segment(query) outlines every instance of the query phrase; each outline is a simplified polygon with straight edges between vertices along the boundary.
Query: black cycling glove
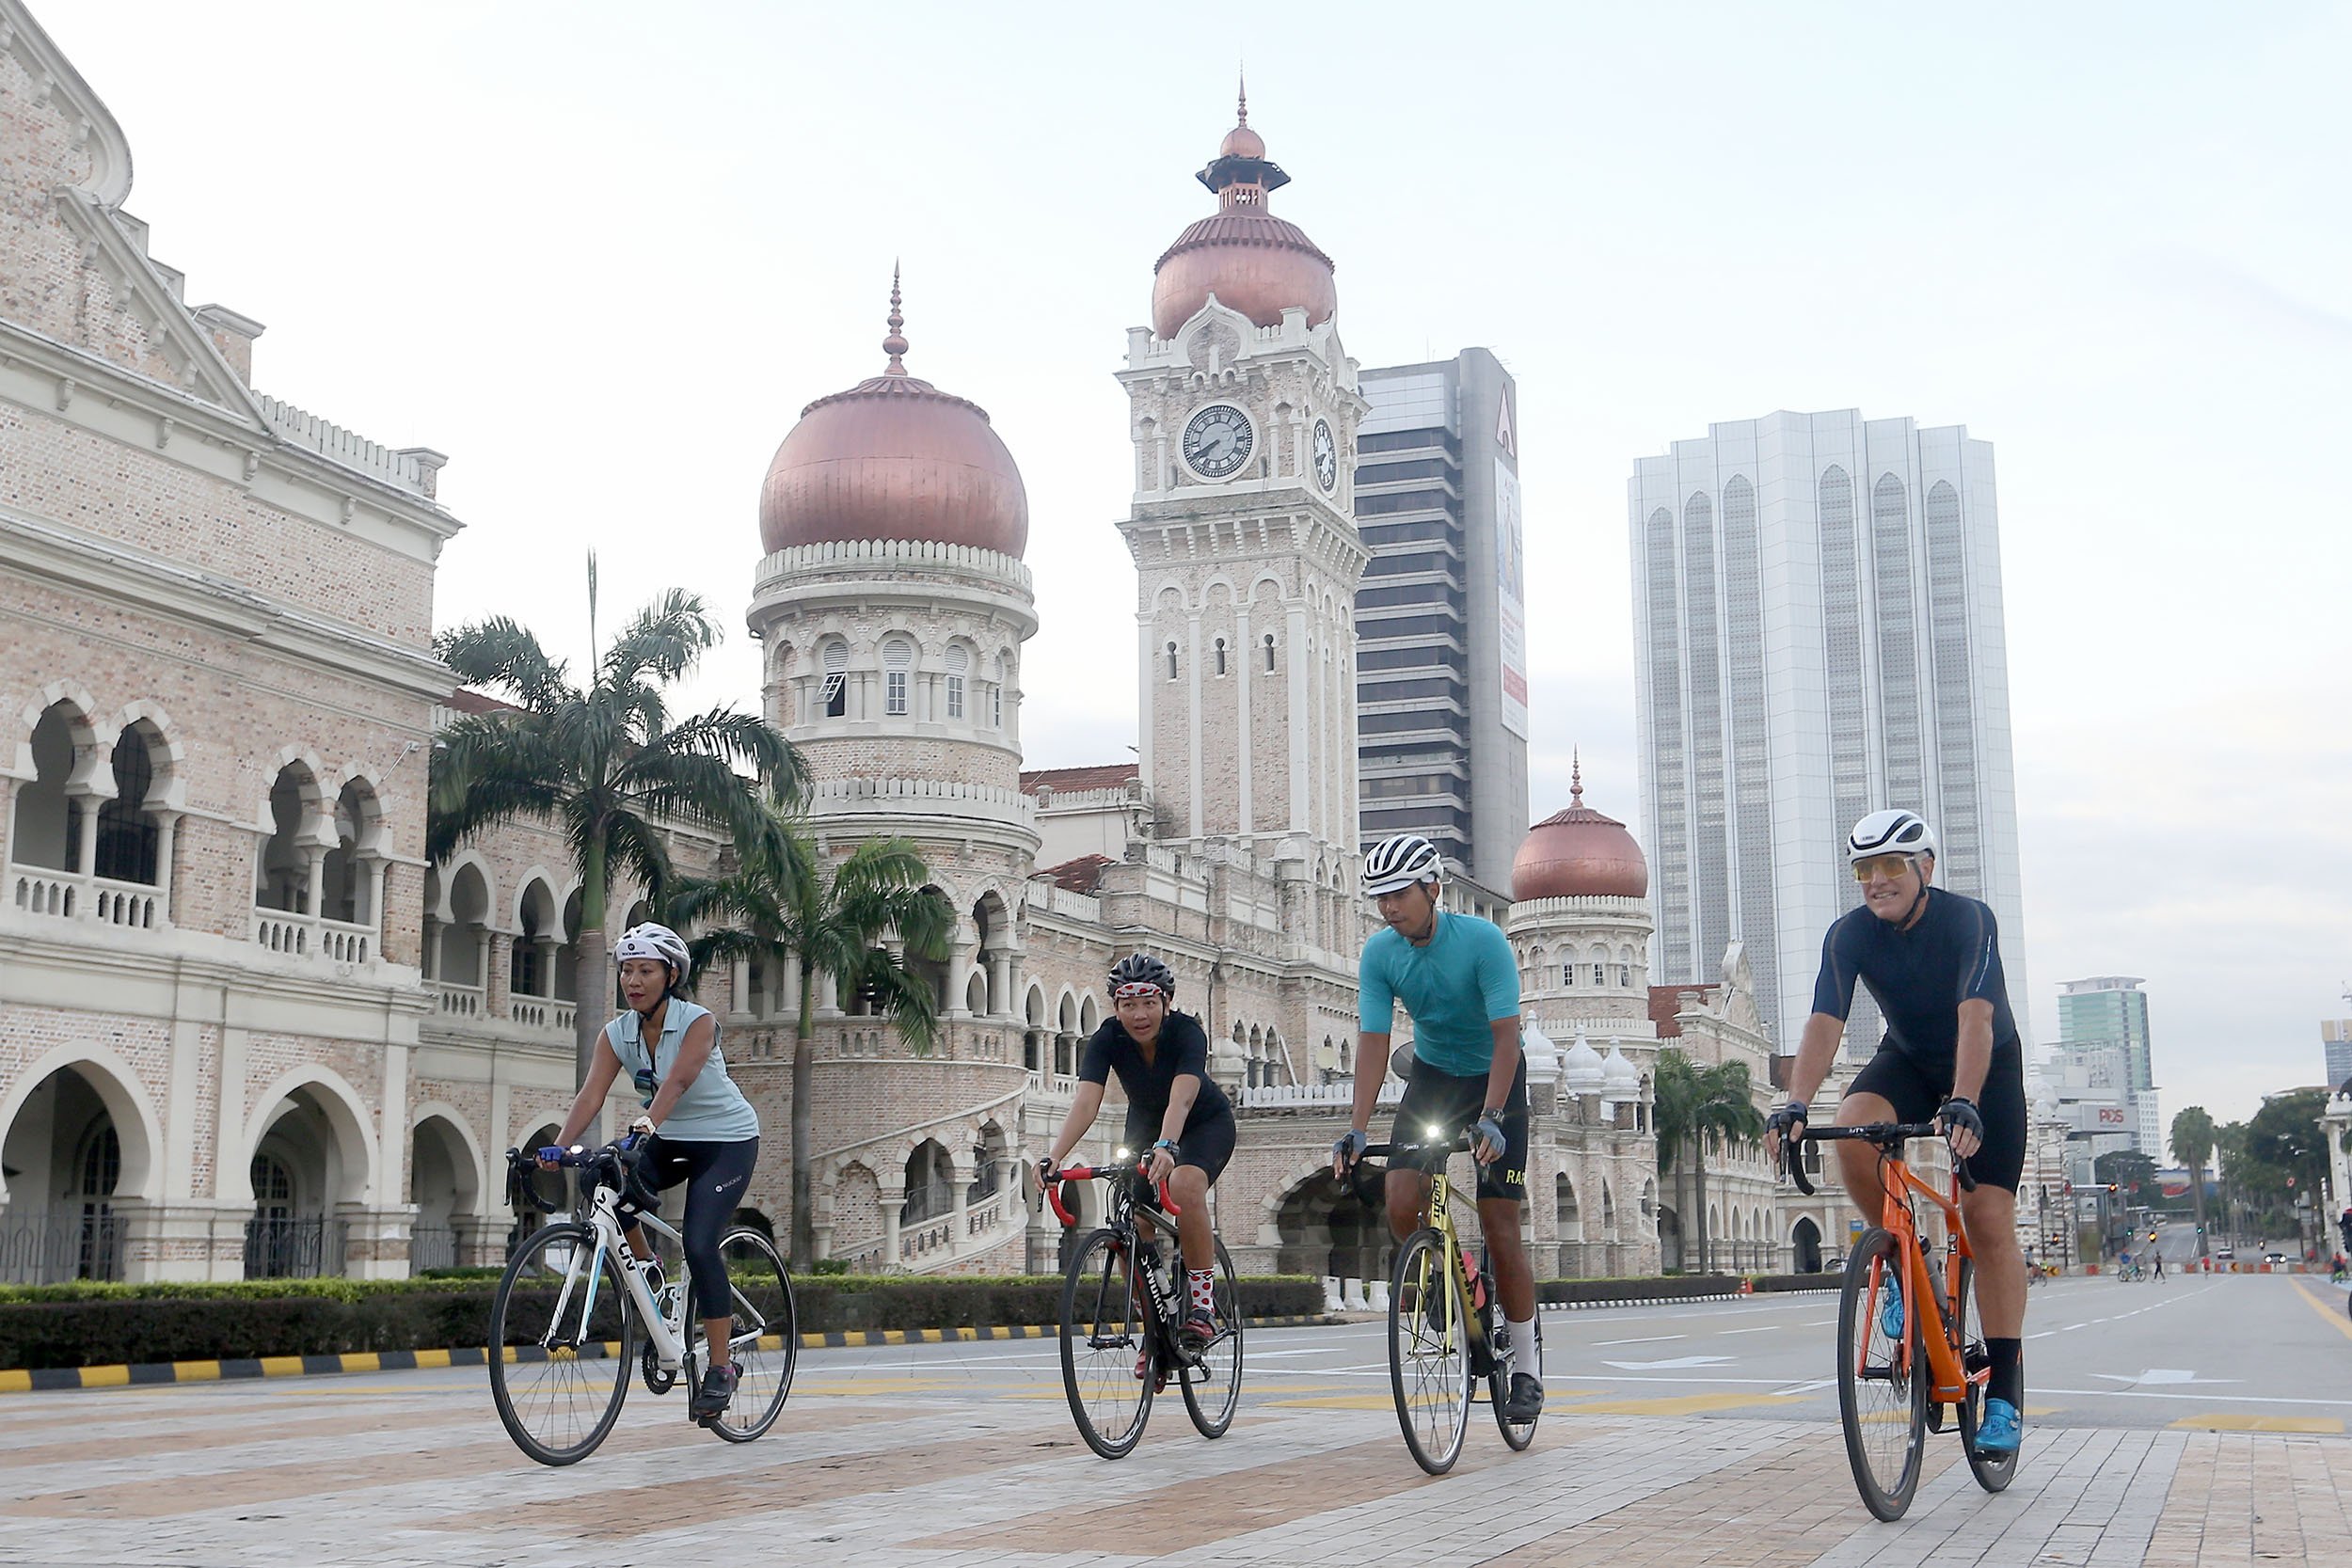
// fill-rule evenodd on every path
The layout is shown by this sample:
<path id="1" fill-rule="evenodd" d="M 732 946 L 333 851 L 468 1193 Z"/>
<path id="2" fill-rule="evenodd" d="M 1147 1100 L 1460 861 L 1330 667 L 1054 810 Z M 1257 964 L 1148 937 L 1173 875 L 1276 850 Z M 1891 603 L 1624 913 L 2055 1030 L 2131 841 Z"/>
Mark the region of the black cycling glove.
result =
<path id="1" fill-rule="evenodd" d="M 1792 1138 L 1796 1131 L 1806 1126 L 1809 1121 L 1809 1104 L 1804 1101 L 1792 1100 L 1771 1114 L 1766 1122 L 1767 1131 L 1786 1143 Z"/>
<path id="2" fill-rule="evenodd" d="M 1946 1133 L 1963 1128 L 1973 1133 L 1980 1147 L 1985 1137 L 1985 1126 L 1978 1107 L 1969 1098 L 1955 1095 L 1947 1100 L 1938 1114 Z"/>

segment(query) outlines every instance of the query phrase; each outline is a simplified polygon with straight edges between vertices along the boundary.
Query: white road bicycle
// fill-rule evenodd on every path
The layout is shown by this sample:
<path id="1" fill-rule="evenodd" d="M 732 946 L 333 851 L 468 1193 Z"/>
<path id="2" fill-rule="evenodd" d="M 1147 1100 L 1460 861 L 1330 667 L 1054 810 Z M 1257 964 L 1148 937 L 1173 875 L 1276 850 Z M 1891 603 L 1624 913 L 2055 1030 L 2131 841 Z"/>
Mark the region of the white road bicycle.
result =
<path id="1" fill-rule="evenodd" d="M 617 1421 L 634 1370 L 653 1394 L 666 1394 L 682 1380 L 691 1395 L 707 1363 L 703 1319 L 719 1316 L 696 1299 L 682 1266 L 663 1284 L 657 1260 L 635 1259 L 624 1239 L 618 1207 L 635 1135 L 603 1148 L 540 1151 L 584 1174 L 572 1216 L 542 1227 L 517 1243 L 496 1294 L 491 1311 L 489 1364 L 494 1402 L 509 1436 L 531 1458 L 553 1466 L 575 1463 L 596 1450 Z M 720 1238 L 732 1304 L 730 1356 L 741 1374 L 728 1408 L 701 1423 L 727 1442 L 751 1442 L 772 1427 L 789 1393 L 798 1350 L 797 1316 L 790 1277 L 772 1242 L 757 1228 L 738 1225 Z M 517 1213 L 552 1212 L 537 1197 L 533 1154 L 510 1149 L 510 1193 Z M 675 1257 L 679 1234 L 654 1214 L 642 1212 L 635 1220 Z"/>

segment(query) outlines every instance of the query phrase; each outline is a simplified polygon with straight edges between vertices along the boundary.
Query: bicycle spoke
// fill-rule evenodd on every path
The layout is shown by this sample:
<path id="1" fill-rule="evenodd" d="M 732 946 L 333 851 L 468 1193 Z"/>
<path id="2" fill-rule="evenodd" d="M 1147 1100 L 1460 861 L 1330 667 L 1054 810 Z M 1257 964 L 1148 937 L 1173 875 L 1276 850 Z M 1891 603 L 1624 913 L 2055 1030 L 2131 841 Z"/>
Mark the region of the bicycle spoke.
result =
<path id="1" fill-rule="evenodd" d="M 1073 1259 L 1063 1291 L 1061 1356 L 1066 1397 L 1082 1435 L 1095 1451 L 1108 1459 L 1124 1455 L 1140 1436 L 1159 1370 L 1151 1353 L 1148 1317 L 1141 1301 L 1146 1286 L 1134 1269 L 1128 1243 L 1113 1231 L 1102 1229 L 1090 1234 Z"/>
<path id="2" fill-rule="evenodd" d="M 1432 1474 L 1442 1474 L 1457 1458 L 1467 1427 L 1470 1381 L 1467 1313 L 1452 1269 L 1447 1243 L 1437 1231 L 1423 1229 L 1407 1240 L 1401 1250 L 1392 1278 L 1390 1328 L 1391 1383 L 1401 1427 L 1414 1459 Z"/>
<path id="3" fill-rule="evenodd" d="M 738 1370 L 738 1386 L 726 1411 L 709 1428 L 728 1441 L 748 1442 L 763 1434 L 775 1421 L 787 1397 L 797 1359 L 798 1337 L 796 1311 L 789 1278 L 780 1253 L 762 1232 L 739 1226 L 721 1240 L 722 1258 L 727 1272 L 733 1320 L 729 1338 L 729 1356 Z M 691 1313 L 698 1317 L 703 1309 L 696 1304 Z"/>
<path id="4" fill-rule="evenodd" d="M 528 1455 L 548 1465 L 569 1464 L 592 1451 L 611 1429 L 625 1399 L 630 1373 L 628 1306 L 615 1261 L 594 1247 L 585 1231 L 552 1227 L 528 1241 L 510 1264 L 492 1307 L 491 1378 L 495 1403 L 510 1435 Z"/>

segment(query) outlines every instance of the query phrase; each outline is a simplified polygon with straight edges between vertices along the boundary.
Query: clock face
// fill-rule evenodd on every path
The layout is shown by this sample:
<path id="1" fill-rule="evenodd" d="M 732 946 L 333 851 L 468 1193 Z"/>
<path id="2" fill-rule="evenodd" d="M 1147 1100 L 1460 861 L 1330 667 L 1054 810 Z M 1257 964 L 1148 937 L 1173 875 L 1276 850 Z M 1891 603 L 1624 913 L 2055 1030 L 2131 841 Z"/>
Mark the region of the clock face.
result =
<path id="1" fill-rule="evenodd" d="M 1338 457 L 1335 436 L 1327 420 L 1318 418 L 1312 429 L 1312 453 L 1315 474 L 1322 488 L 1327 494 L 1335 489 L 1338 477 Z"/>
<path id="2" fill-rule="evenodd" d="M 1242 468 L 1254 451 L 1255 431 L 1247 414 L 1236 406 L 1222 404 L 1210 405 L 1198 411 L 1185 425 L 1182 440 L 1183 456 L 1192 468 L 1205 478 L 1219 480 L 1232 476 Z"/>

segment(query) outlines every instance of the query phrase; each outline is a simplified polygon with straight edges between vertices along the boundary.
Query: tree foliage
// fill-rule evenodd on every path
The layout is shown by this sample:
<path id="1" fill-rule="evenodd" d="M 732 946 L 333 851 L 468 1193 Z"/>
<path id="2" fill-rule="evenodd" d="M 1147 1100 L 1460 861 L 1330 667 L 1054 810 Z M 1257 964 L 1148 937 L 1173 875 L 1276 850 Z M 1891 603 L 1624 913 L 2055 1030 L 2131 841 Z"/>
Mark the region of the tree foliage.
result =
<path id="1" fill-rule="evenodd" d="M 1654 1110 L 1660 1171 L 1671 1175 L 1687 1153 L 1694 1180 L 1695 1213 L 1689 1217 L 1685 1231 L 1695 1237 L 1697 1267 L 1707 1268 L 1710 1251 L 1706 1205 L 1706 1157 L 1713 1146 L 1738 1147 L 1761 1141 L 1765 1120 L 1754 1104 L 1751 1078 L 1744 1063 L 1725 1062 L 1702 1069 L 1677 1047 L 1661 1049 L 1654 1072 Z"/>

